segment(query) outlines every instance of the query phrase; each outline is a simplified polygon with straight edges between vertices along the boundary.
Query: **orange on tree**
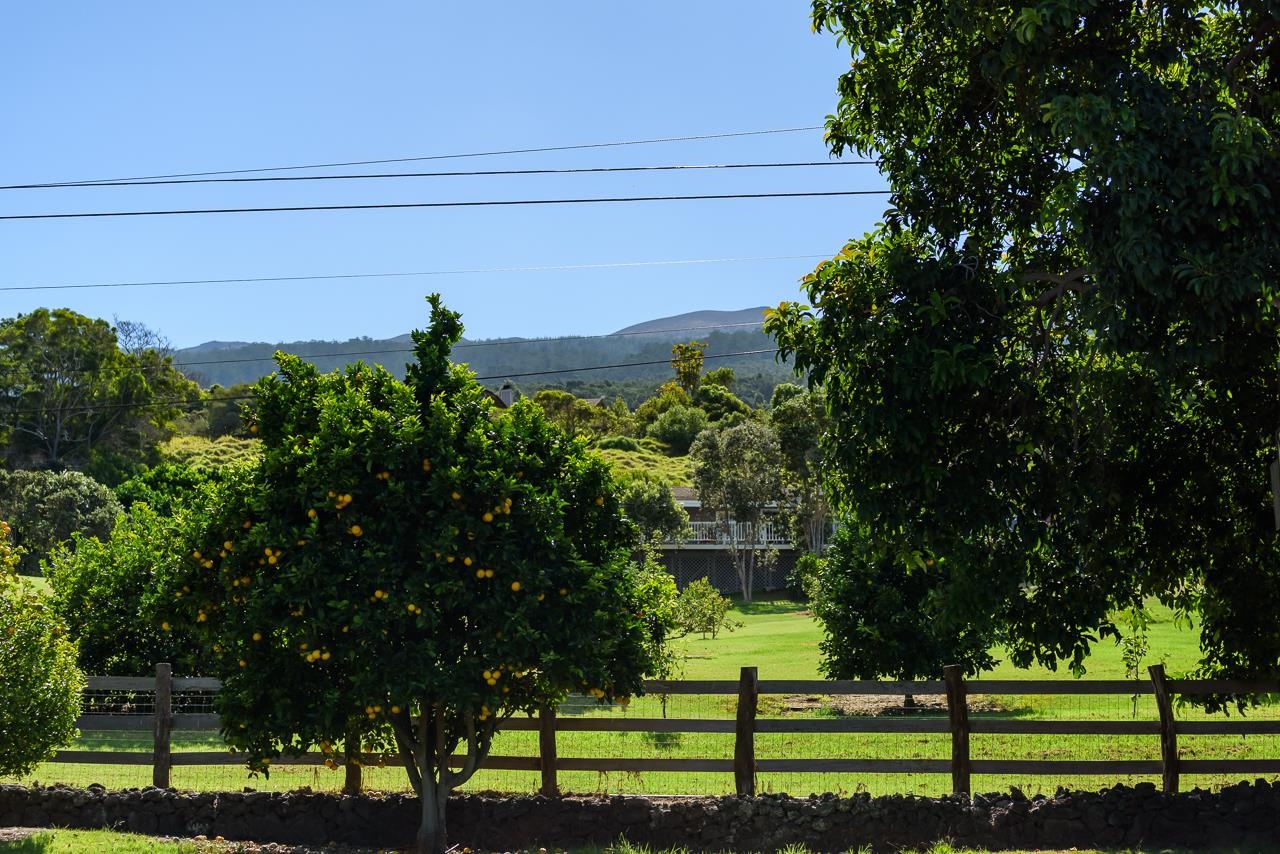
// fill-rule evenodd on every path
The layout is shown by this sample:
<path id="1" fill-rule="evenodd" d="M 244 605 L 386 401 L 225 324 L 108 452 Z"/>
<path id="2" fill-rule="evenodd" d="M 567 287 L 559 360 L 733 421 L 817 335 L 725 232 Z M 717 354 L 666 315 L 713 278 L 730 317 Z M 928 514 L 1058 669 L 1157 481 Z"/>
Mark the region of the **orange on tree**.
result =
<path id="1" fill-rule="evenodd" d="M 639 693 L 661 639 L 637 614 L 645 613 L 629 562 L 633 533 L 615 501 L 570 501 L 569 496 L 612 496 L 616 488 L 606 465 L 546 420 L 540 408 L 529 402 L 498 410 L 467 369 L 448 363 L 449 350 L 462 334 L 460 319 L 432 297 L 431 326 L 414 334 L 415 356 L 404 382 L 378 366 L 359 365 L 325 375 L 295 357 L 278 354 L 278 373 L 258 382 L 254 416 L 263 450 L 256 467 L 230 480 L 197 528 L 190 549 L 205 555 L 231 541 L 210 572 L 194 555 L 179 573 L 193 593 L 170 603 L 175 617 L 193 621 L 197 606 L 207 611 L 198 636 L 219 648 L 220 708 L 231 745 L 246 755 L 252 771 L 267 773 L 267 759 L 318 744 L 344 743 L 346 764 L 354 765 L 362 742 L 402 751 L 410 783 L 423 799 L 419 851 L 445 850 L 444 802 L 484 762 L 495 734 L 512 715 L 555 704 L 569 692 L 596 686 L 598 701 Z M 360 495 L 361 524 L 313 512 L 327 501 L 340 511 L 355 500 Z M 449 564 L 464 550 L 463 564 L 483 580 L 502 567 L 503 585 L 475 585 Z M 467 758 L 463 769 L 450 769 L 446 758 L 456 752 Z M 503 512 L 503 525 L 476 525 L 477 509 L 486 523 Z M 397 484 L 385 487 L 383 473 L 395 470 Z M 254 643 L 252 626 L 272 626 Z M 386 601 L 406 601 L 405 608 L 383 608 Z M 241 575 L 254 575 L 256 583 L 238 586 Z M 276 562 L 259 567 L 256 558 L 264 554 Z M 297 542 L 286 554 L 274 544 Z"/>

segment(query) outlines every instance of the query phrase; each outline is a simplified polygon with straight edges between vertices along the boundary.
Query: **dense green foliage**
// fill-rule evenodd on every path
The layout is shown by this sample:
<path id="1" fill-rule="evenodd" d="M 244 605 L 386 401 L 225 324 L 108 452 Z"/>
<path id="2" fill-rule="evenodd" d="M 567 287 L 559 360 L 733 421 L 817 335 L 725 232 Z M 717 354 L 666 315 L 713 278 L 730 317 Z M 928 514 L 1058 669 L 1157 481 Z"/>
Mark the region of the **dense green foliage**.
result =
<path id="1" fill-rule="evenodd" d="M 809 391 L 791 384 L 781 384 L 774 390 L 768 417 L 778 436 L 782 460 L 782 480 L 787 499 L 782 513 L 790 523 L 795 543 L 813 553 L 820 553 L 825 546 L 830 517 L 830 510 L 822 480 L 822 439 L 829 429 L 825 395 L 819 390 Z"/>
<path id="2" fill-rule="evenodd" d="M 803 282 L 812 309 L 785 303 L 766 324 L 784 350 L 824 388 L 833 417 L 825 452 L 831 496 L 864 537 L 844 578 L 901 574 L 918 621 L 952 637 L 1003 643 L 1016 664 L 1070 662 L 1078 671 L 1096 638 L 1120 631 L 1109 616 L 1152 595 L 1201 617 L 1205 673 L 1274 675 L 1280 666 L 1280 625 L 1266 617 L 1280 607 L 1280 551 L 1266 475 L 1280 418 L 1276 290 L 1280 253 L 1280 149 L 1276 145 L 1276 20 L 1267 4 L 1067 0 L 1030 6 L 997 2 L 932 4 L 818 0 L 813 22 L 850 45 L 854 57 L 826 135 L 834 152 L 876 153 L 893 190 L 886 226 L 849 244 Z M 861 610 L 864 629 L 843 634 L 832 654 L 857 660 L 890 625 L 885 613 Z"/>
<path id="3" fill-rule="evenodd" d="M 58 545 L 69 542 L 74 534 L 106 538 L 122 508 L 110 489 L 80 472 L 21 471 L 7 472 L 0 469 L 0 519 L 10 523 L 16 545 L 23 551 L 20 566 L 22 574 L 41 575 L 41 564 Z"/>
<path id="4" fill-rule="evenodd" d="M 293 356 L 280 355 L 278 375 L 259 382 L 254 418 L 264 450 L 260 465 L 229 484 L 210 510 L 170 589 L 192 589 L 174 603 L 174 624 L 193 625 L 213 650 L 225 687 L 218 697 L 227 739 L 260 771 L 281 751 L 343 740 L 389 728 L 424 807 L 419 847 L 444 850 L 443 801 L 483 763 L 495 732 L 509 716 L 554 703 L 570 691 L 588 692 L 603 700 L 639 693 L 652 646 L 628 560 L 634 530 L 624 519 L 608 468 L 547 421 L 540 408 L 527 401 L 499 411 L 466 369 L 448 364 L 450 348 L 461 337 L 461 322 L 434 297 L 430 329 L 414 335 L 417 358 L 403 383 L 379 368 L 360 365 L 325 376 Z M 446 764 L 456 748 L 467 758 L 460 771 Z"/>
<path id="5" fill-rule="evenodd" d="M 689 515 L 675 499 L 670 488 L 664 481 L 636 478 L 627 484 L 622 495 L 622 507 L 628 519 L 638 527 L 642 538 L 646 541 L 657 539 L 670 541 L 685 538 L 689 529 Z"/>
<path id="6" fill-rule="evenodd" d="M 113 493 L 127 511 L 137 503 L 143 503 L 161 514 L 170 516 L 212 484 L 223 480 L 226 475 L 225 469 L 217 467 L 200 467 L 175 463 L 162 463 L 144 471 L 115 487 Z"/>
<path id="7" fill-rule="evenodd" d="M 87 673 L 103 675 L 142 676 L 153 674 L 156 662 L 170 662 L 179 676 L 209 674 L 212 662 L 209 651 L 187 625 L 168 626 L 164 621 L 170 614 L 172 598 L 189 592 L 169 589 L 168 582 L 187 552 L 181 517 L 170 515 L 176 507 L 163 515 L 144 503 L 135 503 L 128 514 L 120 516 L 109 536 L 93 537 L 76 534 L 72 545 L 56 548 L 47 567 L 51 606 L 67 626 L 70 636 L 77 643 L 79 667 Z"/>
<path id="8" fill-rule="evenodd" d="M 618 424 L 614 414 L 608 407 L 600 406 L 564 391 L 545 389 L 533 395 L 533 401 L 541 407 L 548 419 L 570 436 L 582 436 L 589 439 L 597 439 L 618 432 L 626 427 Z"/>
<path id="9" fill-rule="evenodd" d="M 168 435 L 170 425 L 185 404 L 198 398 L 198 388 L 174 369 L 168 356 L 153 348 L 122 348 L 111 325 L 62 309 L 39 309 L 25 315 L 0 320 L 0 412 L 0 438 L 4 443 L 4 456 L 8 467 L 88 470 L 101 480 L 113 483 L 150 458 L 157 442 Z"/>
<path id="10" fill-rule="evenodd" d="M 647 435 L 663 443 L 673 456 L 685 456 L 697 436 L 708 425 L 708 417 L 704 410 L 691 406 L 676 404 L 660 414 L 647 429 Z"/>
<path id="11" fill-rule="evenodd" d="M 44 600 L 20 581 L 16 573 L 18 556 L 10 541 L 8 525 L 0 521 L 0 695 L 0 776 L 28 774 L 38 764 L 75 737 L 84 677 L 75 665 L 76 648 L 66 637 L 65 629 Z"/>

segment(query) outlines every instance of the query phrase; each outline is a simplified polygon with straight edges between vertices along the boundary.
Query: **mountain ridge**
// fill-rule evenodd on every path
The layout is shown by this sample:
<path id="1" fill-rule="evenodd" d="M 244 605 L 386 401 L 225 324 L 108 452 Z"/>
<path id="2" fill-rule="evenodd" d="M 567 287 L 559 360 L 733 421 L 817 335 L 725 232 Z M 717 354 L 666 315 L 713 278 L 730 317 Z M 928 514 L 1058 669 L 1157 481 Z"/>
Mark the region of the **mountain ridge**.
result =
<path id="1" fill-rule="evenodd" d="M 754 404 L 767 400 L 775 383 L 791 379 L 790 367 L 774 361 L 772 340 L 755 324 L 763 320 L 763 307 L 737 310 L 704 310 L 657 318 L 628 326 L 613 334 L 530 338 L 463 339 L 454 351 L 454 360 L 467 365 L 487 387 L 496 388 L 509 379 L 527 395 L 543 388 L 561 388 L 583 397 L 622 397 L 632 406 L 651 395 L 658 385 L 672 378 L 671 344 L 695 339 L 705 342 L 706 367 L 733 367 L 739 381 L 736 391 Z M 205 387 L 252 383 L 276 370 L 272 355 L 281 349 L 314 363 L 320 371 L 334 371 L 358 360 L 382 364 L 400 377 L 412 353 L 411 337 L 407 334 L 388 339 L 354 338 L 345 341 L 243 342 L 214 341 L 174 351 L 174 365 Z"/>

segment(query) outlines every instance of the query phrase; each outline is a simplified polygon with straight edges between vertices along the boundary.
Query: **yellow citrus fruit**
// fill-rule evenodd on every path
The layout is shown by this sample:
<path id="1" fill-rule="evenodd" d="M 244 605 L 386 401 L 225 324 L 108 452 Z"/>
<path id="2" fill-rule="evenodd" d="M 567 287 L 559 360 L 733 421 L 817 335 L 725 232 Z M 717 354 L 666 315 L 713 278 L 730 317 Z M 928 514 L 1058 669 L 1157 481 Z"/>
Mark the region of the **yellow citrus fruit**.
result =
<path id="1" fill-rule="evenodd" d="M 473 562 L 472 558 L 468 557 L 464 557 L 463 562 L 465 566 L 472 566 Z"/>
<path id="2" fill-rule="evenodd" d="M 163 631 L 170 631 L 171 627 L 169 623 L 166 621 L 161 623 L 161 627 Z"/>
<path id="3" fill-rule="evenodd" d="M 460 493 L 456 491 L 451 493 L 451 498 L 455 501 L 459 501 L 462 497 Z"/>
<path id="4" fill-rule="evenodd" d="M 358 524 L 354 524 L 349 528 L 349 532 L 354 536 L 358 537 L 362 536 L 363 530 Z"/>
<path id="5" fill-rule="evenodd" d="M 494 518 L 493 514 L 490 512 L 485 512 L 482 517 L 483 522 L 487 523 L 491 523 Z"/>
<path id="6" fill-rule="evenodd" d="M 260 632 L 254 632 L 252 636 L 253 641 L 257 642 L 262 640 L 262 636 Z"/>
<path id="7" fill-rule="evenodd" d="M 513 581 L 510 586 L 512 591 L 518 592 L 521 588 L 521 583 L 518 581 Z"/>
<path id="8" fill-rule="evenodd" d="M 317 512 L 314 508 L 310 508 L 307 512 L 307 518 L 314 519 L 318 516 Z"/>

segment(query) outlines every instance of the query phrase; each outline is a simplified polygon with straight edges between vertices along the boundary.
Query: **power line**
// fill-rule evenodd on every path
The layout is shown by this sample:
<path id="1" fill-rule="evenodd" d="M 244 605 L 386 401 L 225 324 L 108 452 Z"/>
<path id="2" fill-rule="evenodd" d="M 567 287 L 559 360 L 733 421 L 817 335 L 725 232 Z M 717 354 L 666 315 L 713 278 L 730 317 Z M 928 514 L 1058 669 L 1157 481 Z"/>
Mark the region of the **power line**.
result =
<path id="1" fill-rule="evenodd" d="M 137 402 L 70 407 L 61 411 L 65 414 L 106 410 L 136 409 L 166 406 L 185 407 L 201 406 L 213 402 L 254 399 L 257 395 L 239 394 L 195 401 L 187 399 L 173 399 L 153 401 L 142 403 Z M 670 359 L 655 360 L 518 373 L 476 377 L 476 381 L 483 381 L 601 370 L 609 370 L 657 365 L 670 364 Z M 719 354 L 704 354 L 704 361 L 779 352 L 776 347 Z M 47 410 L 33 408 L 24 410 L 18 409 L 6 412 L 0 411 L 0 417 L 41 414 Z"/>
<path id="2" fill-rule="evenodd" d="M 454 351 L 463 349 L 541 344 L 563 341 L 578 341 L 716 330 L 763 326 L 764 320 L 648 330 L 624 331 L 592 335 L 573 335 L 507 340 L 489 340 L 459 343 L 453 346 Z M 166 353 L 175 369 L 182 369 L 197 366 L 270 362 L 274 360 L 274 352 L 284 348 L 264 342 L 257 342 L 273 348 L 271 355 L 225 359 L 191 360 L 179 359 L 175 353 Z M 386 347 L 372 350 L 326 352 L 322 353 L 293 354 L 310 361 L 327 358 L 339 358 L 413 352 L 414 347 Z M 92 369 L 63 371 L 64 374 L 87 374 L 96 373 Z M 165 366 L 155 366 L 154 371 L 162 371 Z M 567 371 L 591 370 L 579 368 L 571 368 Z"/>
<path id="3" fill-rule="evenodd" d="M 323 175 L 244 177 L 113 180 L 0 185 L 0 190 L 125 187 L 207 184 L 241 184 L 379 179 L 555 175 L 684 171 L 698 171 L 876 165 L 872 160 L 846 161 L 769 162 L 753 163 L 652 165 L 621 167 L 594 167 L 423 172 L 374 173 Z"/>
<path id="4" fill-rule="evenodd" d="M 323 205 L 229 208 L 88 212 L 39 214 L 0 215 L 0 220 L 33 220 L 187 215 L 352 210 L 373 210 L 559 205 L 668 201 L 729 200 L 776 198 L 802 198 L 877 195 L 890 195 L 890 190 L 852 190 L 848 191 L 835 191 L 716 194 L 539 199 L 396 203 Z"/>
<path id="5" fill-rule="evenodd" d="M 0 292 L 145 287 L 188 285 L 283 282 L 464 275 L 562 271 L 684 265 L 818 259 L 827 258 L 828 254 L 760 256 L 620 262 L 533 266 L 478 268 L 401 272 L 334 274 L 303 276 L 251 277 L 192 280 L 173 280 L 43 285 L 0 286 Z"/>
<path id="6" fill-rule="evenodd" d="M 670 364 L 670 359 L 655 360 L 593 367 L 582 367 L 487 376 L 475 378 L 479 381 L 552 375 L 577 372 Z M 777 348 L 765 348 L 724 354 L 707 354 L 703 356 L 704 361 L 734 357 L 778 352 Z"/>
<path id="7" fill-rule="evenodd" d="M 807 126 L 802 127 L 653 138 L 645 139 L 569 145 L 459 153 L 366 160 L 228 170 L 178 173 L 102 179 L 90 179 L 90 183 L 105 182 L 121 182 L 223 175 L 247 174 L 276 171 L 288 171 L 411 162 L 416 162 L 498 156 L 645 145 L 665 143 L 793 133 L 817 130 L 824 130 L 823 126 Z M 85 182 L 61 182 L 72 184 Z"/>

